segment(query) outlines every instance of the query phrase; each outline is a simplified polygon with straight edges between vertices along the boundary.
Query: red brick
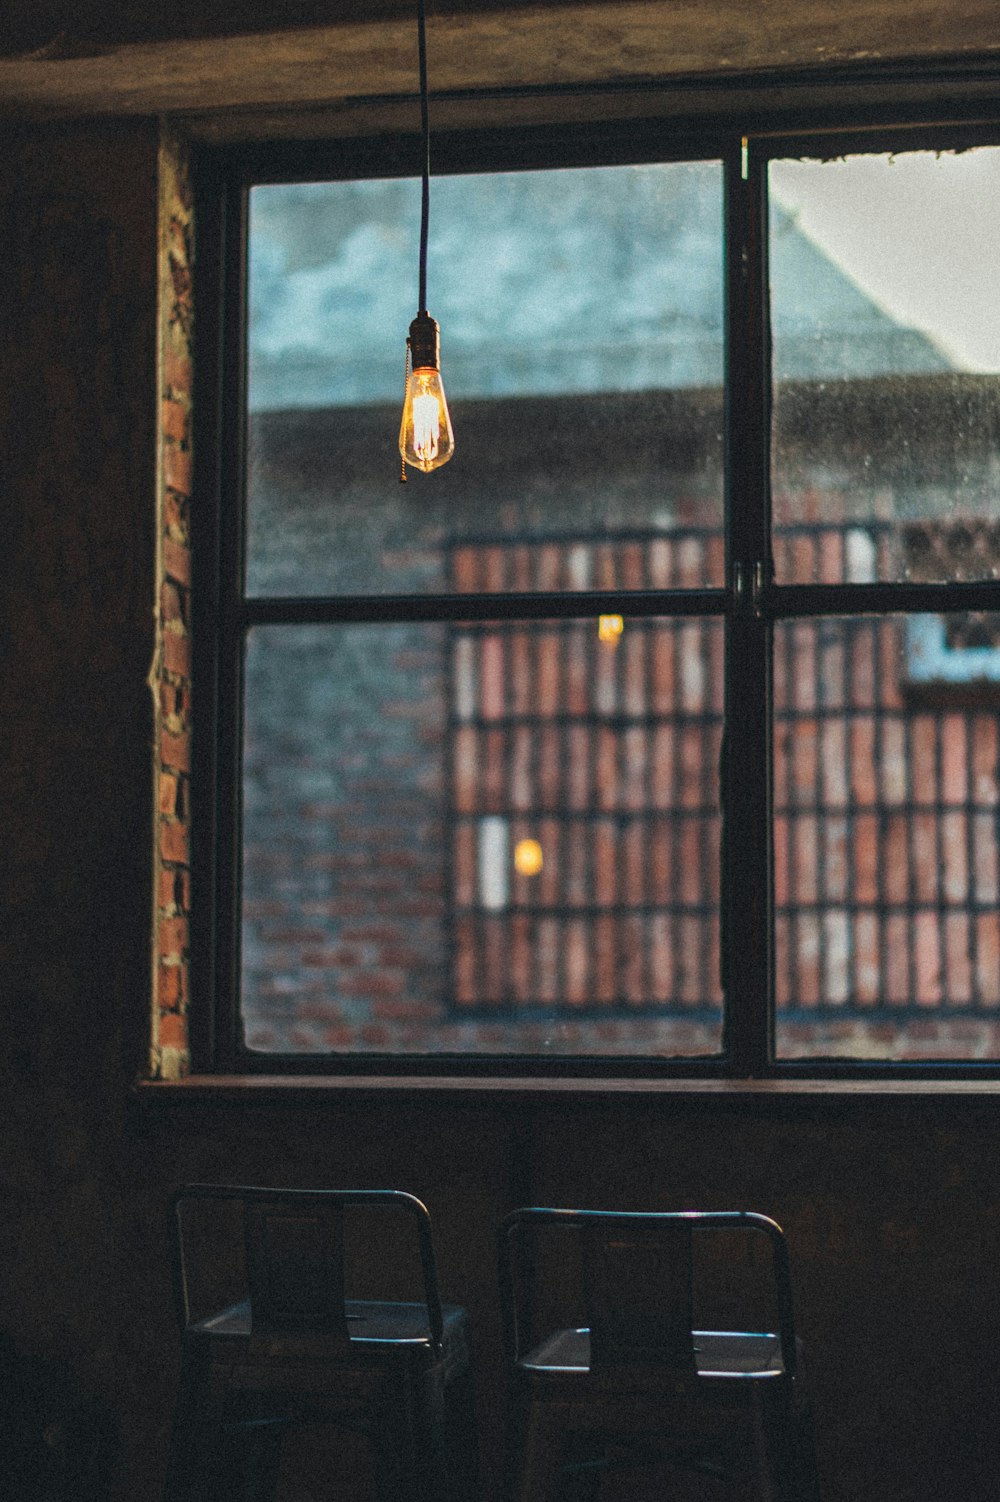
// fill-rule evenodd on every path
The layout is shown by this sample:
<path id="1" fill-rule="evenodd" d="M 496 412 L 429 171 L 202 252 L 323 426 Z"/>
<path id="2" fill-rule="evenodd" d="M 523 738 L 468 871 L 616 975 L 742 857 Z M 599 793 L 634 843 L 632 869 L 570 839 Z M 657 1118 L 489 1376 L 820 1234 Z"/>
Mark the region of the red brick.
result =
<path id="1" fill-rule="evenodd" d="M 791 645 L 792 682 L 789 686 L 794 706 L 800 710 L 815 709 L 817 696 L 816 625 L 811 622 L 796 622 L 790 627 Z"/>
<path id="2" fill-rule="evenodd" d="M 543 918 L 538 921 L 536 935 L 537 970 L 536 975 L 537 999 L 544 1003 L 553 1003 L 558 1000 L 559 984 L 559 958 L 561 951 L 561 925 L 554 918 Z"/>
<path id="3" fill-rule="evenodd" d="M 866 715 L 852 720 L 850 728 L 851 780 L 851 796 L 855 807 L 873 808 L 877 797 L 877 784 L 875 762 L 875 721 L 873 716 Z"/>
<path id="4" fill-rule="evenodd" d="M 945 803 L 964 804 L 968 795 L 967 775 L 968 752 L 965 716 L 960 714 L 946 714 L 941 719 L 941 798 Z"/>
<path id="5" fill-rule="evenodd" d="M 616 876 L 619 865 L 619 854 L 616 829 L 610 819 L 598 819 L 593 825 L 593 899 L 599 907 L 613 907 L 619 897 L 619 881 Z"/>
<path id="6" fill-rule="evenodd" d="M 878 649 L 882 708 L 903 710 L 904 706 L 901 688 L 902 669 L 905 658 L 901 650 L 900 627 L 889 618 L 878 624 Z"/>
<path id="7" fill-rule="evenodd" d="M 681 807 L 693 809 L 703 806 L 703 783 L 705 776 L 705 740 L 702 728 L 697 725 L 685 725 L 680 729 L 679 752 L 679 802 Z"/>
<path id="8" fill-rule="evenodd" d="M 642 919 L 635 915 L 626 915 L 622 923 L 622 940 L 623 960 L 622 991 L 624 999 L 633 1006 L 647 1001 L 645 971 L 645 944 Z"/>
<path id="9" fill-rule="evenodd" d="M 670 587 L 672 580 L 673 556 L 673 542 L 666 538 L 654 538 L 648 546 L 649 587 L 653 589 L 664 589 Z"/>
<path id="10" fill-rule="evenodd" d="M 191 643 L 188 635 L 167 629 L 162 634 L 163 667 L 165 671 L 184 677 L 189 677 L 191 672 Z"/>
<path id="11" fill-rule="evenodd" d="M 482 809 L 487 812 L 500 812 L 506 807 L 505 786 L 505 738 L 503 730 L 488 730 L 481 733 L 480 744 L 482 758 L 481 779 L 478 791 Z"/>
<path id="12" fill-rule="evenodd" d="M 845 808 L 848 800 L 846 749 L 846 725 L 842 719 L 825 720 L 820 731 L 822 784 L 824 800 L 830 808 Z"/>
<path id="13" fill-rule="evenodd" d="M 189 928 L 187 919 L 182 917 L 175 917 L 162 920 L 159 925 L 158 941 L 160 954 L 164 956 L 181 955 L 187 950 L 189 939 Z"/>
<path id="14" fill-rule="evenodd" d="M 586 924 L 582 921 L 573 919 L 566 927 L 564 959 L 565 979 L 564 989 L 566 1000 L 571 1004 L 582 1004 L 588 1000 L 589 982 L 589 960 Z"/>
<path id="15" fill-rule="evenodd" d="M 965 903 L 968 895 L 968 874 L 970 861 L 969 836 L 965 813 L 951 812 L 940 817 L 941 861 L 941 884 L 943 900 L 951 906 Z"/>
<path id="16" fill-rule="evenodd" d="M 652 760 L 650 770 L 650 797 L 652 806 L 659 809 L 668 809 L 674 804 L 674 761 L 675 745 L 673 725 L 657 725 L 653 735 Z"/>
<path id="17" fill-rule="evenodd" d="M 166 581 L 161 585 L 160 596 L 161 617 L 164 621 L 184 624 L 186 616 L 186 599 L 184 593 L 173 583 Z"/>
<path id="18" fill-rule="evenodd" d="M 538 715 L 557 715 L 562 709 L 562 665 L 560 661 L 562 642 L 557 631 L 540 631 L 536 637 L 536 667 L 535 700 L 532 707 Z"/>
<path id="19" fill-rule="evenodd" d="M 178 874 L 173 868 L 161 868 L 158 880 L 158 905 L 161 910 L 171 910 L 175 907 L 177 900 L 177 878 Z"/>
<path id="20" fill-rule="evenodd" d="M 680 702 L 683 709 L 692 714 L 701 713 L 707 706 L 705 663 L 703 654 L 704 634 L 704 624 L 696 620 L 684 622 L 680 627 L 678 635 L 678 658 L 680 674 Z"/>
<path id="21" fill-rule="evenodd" d="M 919 1005 L 932 1007 L 941 1004 L 941 969 L 940 932 L 936 913 L 921 911 L 916 914 L 914 921 L 914 952 L 916 1000 Z"/>
<path id="22" fill-rule="evenodd" d="M 896 904 L 906 903 L 910 898 L 910 872 L 907 847 L 910 842 L 910 829 L 904 814 L 892 814 L 884 825 L 883 846 L 881 853 L 881 879 L 885 900 Z"/>
<path id="23" fill-rule="evenodd" d="M 820 998 L 820 967 L 819 963 L 820 943 L 819 921 L 815 913 L 798 913 L 795 930 L 794 970 L 792 980 L 792 995 L 797 993 L 800 1004 L 808 1007 L 815 1006 Z"/>
<path id="24" fill-rule="evenodd" d="M 917 804 L 932 805 L 936 802 L 938 787 L 936 767 L 936 722 L 933 716 L 919 713 L 913 717 L 910 723 L 910 771 L 912 799 Z"/>
<path id="25" fill-rule="evenodd" d="M 192 455 L 190 450 L 183 450 L 172 444 L 164 445 L 163 456 L 163 472 L 164 484 L 169 488 L 190 498 L 192 482 Z"/>
<path id="26" fill-rule="evenodd" d="M 911 1002 L 909 964 L 909 946 L 908 921 L 905 915 L 892 913 L 887 917 L 885 928 L 885 985 L 886 999 L 889 1004 L 905 1005 Z"/>
<path id="27" fill-rule="evenodd" d="M 562 830 L 559 821 L 550 818 L 539 820 L 536 835 L 543 849 L 543 866 L 538 876 L 532 879 L 531 897 L 537 905 L 549 907 L 561 906 L 563 901 L 563 870 Z"/>
<path id="28" fill-rule="evenodd" d="M 820 535 L 818 567 L 820 581 L 827 583 L 843 583 L 845 578 L 843 536 L 841 530 L 827 529 Z"/>
<path id="29" fill-rule="evenodd" d="M 679 921 L 678 963 L 679 967 L 679 1001 L 690 1006 L 697 1006 L 704 1002 L 700 957 L 703 951 L 703 937 L 701 920 L 684 914 Z"/>
<path id="30" fill-rule="evenodd" d="M 594 564 L 593 587 L 597 589 L 608 590 L 614 589 L 618 583 L 616 566 L 617 558 L 617 550 L 608 543 L 603 543 L 594 548 Z"/>
<path id="31" fill-rule="evenodd" d="M 859 904 L 877 904 L 879 896 L 879 883 L 880 851 L 878 817 L 873 815 L 859 815 L 855 818 L 853 834 L 854 898 Z"/>
<path id="32" fill-rule="evenodd" d="M 190 853 L 188 828 L 184 822 L 172 820 L 162 820 L 160 824 L 160 853 L 164 860 L 182 864 L 188 862 Z"/>
<path id="33" fill-rule="evenodd" d="M 639 811 L 646 807 L 647 769 L 647 732 L 643 726 L 631 726 L 626 729 L 622 737 L 622 806 L 628 810 Z"/>
<path id="34" fill-rule="evenodd" d="M 165 964 L 161 962 L 158 968 L 157 1000 L 160 1007 L 167 1011 L 176 1010 L 185 1004 L 187 996 L 186 967 L 180 964 Z"/>
<path id="35" fill-rule="evenodd" d="M 830 814 L 823 820 L 822 858 L 824 874 L 826 899 L 831 902 L 846 902 L 854 895 L 850 887 L 847 850 L 847 818 Z"/>
<path id="36" fill-rule="evenodd" d="M 646 587 L 644 549 L 639 542 L 626 542 L 619 549 L 620 581 L 621 587 L 631 590 L 640 590 Z"/>
<path id="37" fill-rule="evenodd" d="M 506 586 L 506 565 L 505 552 L 502 547 L 489 547 L 482 550 L 481 567 L 482 589 L 488 592 L 492 591 L 496 592 L 504 590 Z"/>
<path id="38" fill-rule="evenodd" d="M 178 342 L 169 337 L 165 342 L 163 356 L 163 378 L 165 387 L 177 395 L 189 395 L 193 387 L 193 364 L 186 342 Z"/>
<path id="39" fill-rule="evenodd" d="M 587 725 L 574 724 L 569 726 L 565 732 L 566 753 L 565 776 L 565 799 L 569 808 L 583 812 L 589 810 L 591 797 L 589 756 L 590 734 Z"/>
<path id="40" fill-rule="evenodd" d="M 858 708 L 875 707 L 875 634 L 869 623 L 857 623 L 853 637 L 851 651 L 851 703 Z"/>
<path id="41" fill-rule="evenodd" d="M 914 873 L 915 897 L 918 902 L 931 903 L 937 902 L 940 876 L 937 842 L 937 822 L 934 815 L 917 813 L 913 816 L 911 828 L 911 853 Z"/>
<path id="42" fill-rule="evenodd" d="M 652 1000 L 664 1004 L 672 999 L 674 982 L 673 967 L 673 947 L 671 941 L 669 916 L 662 914 L 654 914 L 649 923 L 650 985 Z"/>
<path id="43" fill-rule="evenodd" d="M 675 707 L 675 643 L 673 632 L 667 627 L 658 627 L 653 634 L 651 645 L 652 653 L 652 708 L 655 713 L 665 715 L 672 713 Z"/>
<path id="44" fill-rule="evenodd" d="M 813 815 L 798 815 L 791 820 L 794 879 L 793 891 L 796 902 L 812 903 L 818 899 L 818 820 Z"/>
<path id="45" fill-rule="evenodd" d="M 974 896 L 977 903 L 994 904 L 1000 899 L 1000 880 L 998 876 L 998 852 L 994 816 L 988 813 L 976 813 L 973 823 L 973 850 Z"/>
<path id="46" fill-rule="evenodd" d="M 906 802 L 908 796 L 907 775 L 908 758 L 906 747 L 905 726 L 901 719 L 887 716 L 881 719 L 881 759 L 880 763 L 881 797 L 883 804 L 896 805 Z"/>
<path id="47" fill-rule="evenodd" d="M 818 741 L 819 731 L 816 719 L 803 718 L 793 722 L 790 742 L 792 785 L 800 803 L 814 802 L 818 779 Z"/>
<path id="48" fill-rule="evenodd" d="M 880 934 L 880 920 L 875 913 L 859 913 L 855 919 L 854 938 L 855 953 L 854 958 L 854 987 L 856 999 L 859 1005 L 873 1005 L 878 1003 L 881 985 Z"/>
<path id="49" fill-rule="evenodd" d="M 648 879 L 651 903 L 666 906 L 672 901 L 673 855 L 673 827 L 671 821 L 664 819 L 656 819 L 648 826 Z"/>
<path id="50" fill-rule="evenodd" d="M 175 815 L 180 812 L 179 801 L 180 783 L 177 777 L 169 773 L 161 773 L 159 780 L 158 807 L 160 815 Z"/>
<path id="51" fill-rule="evenodd" d="M 509 588 L 518 592 L 529 592 L 532 587 L 532 548 L 523 545 L 512 548 L 508 559 L 509 577 Z"/>
<path id="52" fill-rule="evenodd" d="M 561 882 L 563 902 L 570 906 L 579 907 L 587 905 L 590 899 L 589 876 L 590 833 L 588 824 L 581 821 L 574 821 L 563 828 L 561 846 Z M 530 882 L 538 878 L 518 878 L 526 889 L 525 898 L 530 894 Z"/>
<path id="53" fill-rule="evenodd" d="M 1000 767 L 998 763 L 998 723 L 995 716 L 978 714 L 974 718 L 972 728 L 973 743 L 972 748 L 973 778 L 972 799 L 980 807 L 994 807 L 1000 797 Z"/>
<path id="54" fill-rule="evenodd" d="M 161 1048 L 166 1048 L 182 1050 L 187 1048 L 188 1038 L 186 1017 L 178 1012 L 168 1012 L 161 1015 L 159 1022 L 159 1043 Z"/>
<path id="55" fill-rule="evenodd" d="M 164 765 L 183 771 L 190 771 L 190 744 L 188 735 L 175 735 L 164 729 L 160 736 L 160 756 Z"/>
<path id="56" fill-rule="evenodd" d="M 594 922 L 594 945 L 595 967 L 594 994 L 596 1000 L 600 1002 L 614 1002 L 617 998 L 617 952 L 615 920 L 610 916 L 601 915 Z"/>
<path id="57" fill-rule="evenodd" d="M 189 504 L 187 499 L 170 491 L 164 491 L 162 514 L 165 535 L 179 544 L 186 540 Z"/>
<path id="58" fill-rule="evenodd" d="M 1000 1005 L 1000 916 L 995 912 L 976 915 L 976 980 L 979 994 L 983 1004 L 993 1007 Z"/>
<path id="59" fill-rule="evenodd" d="M 461 727 L 456 731 L 453 741 L 453 772 L 454 786 L 453 795 L 456 809 L 460 812 L 470 813 L 478 811 L 478 739 L 476 730 L 471 727 Z"/>
<path id="60" fill-rule="evenodd" d="M 647 706 L 646 671 L 646 635 L 638 623 L 627 622 L 618 648 L 621 659 L 623 682 L 622 707 L 626 714 L 641 717 L 645 715 Z"/>
<path id="61" fill-rule="evenodd" d="M 594 734 L 596 745 L 594 768 L 596 803 L 597 808 L 606 811 L 615 809 L 618 805 L 619 786 L 618 781 L 618 740 L 613 730 L 600 726 Z"/>
<path id="62" fill-rule="evenodd" d="M 683 820 L 679 832 L 678 849 L 680 868 L 680 897 L 686 903 L 696 906 L 702 899 L 701 820 L 692 818 Z"/>
<path id="63" fill-rule="evenodd" d="M 485 720 L 496 720 L 503 717 L 505 710 L 505 674 L 503 641 L 498 635 L 487 635 L 481 639 L 479 649 L 480 712 Z"/>
<path id="64" fill-rule="evenodd" d="M 452 566 L 454 590 L 458 593 L 475 592 L 479 590 L 479 573 L 480 549 L 473 547 L 462 547 L 454 550 L 452 557 Z"/>
<path id="65" fill-rule="evenodd" d="M 532 920 L 524 914 L 513 915 L 510 927 L 510 949 L 509 970 L 514 999 L 521 1004 L 533 1001 Z"/>
<path id="66" fill-rule="evenodd" d="M 454 958 L 455 992 L 456 1002 L 460 1005 L 472 1005 L 476 1000 L 476 977 L 478 952 L 476 924 L 472 918 L 459 918 L 455 925 L 455 943 Z"/>
<path id="67" fill-rule="evenodd" d="M 824 947 L 823 962 L 823 1000 L 828 1004 L 844 1005 L 850 998 L 850 948 L 851 928 L 847 913 L 841 908 L 827 908 L 822 915 Z"/>
<path id="68" fill-rule="evenodd" d="M 631 906 L 638 907 L 642 905 L 645 899 L 645 831 L 642 821 L 632 821 L 624 830 L 621 841 L 621 860 L 625 902 Z"/>
<path id="69" fill-rule="evenodd" d="M 161 412 L 162 432 L 167 439 L 183 443 L 189 436 L 190 420 L 190 413 L 186 406 L 180 402 L 166 397 L 161 403 Z"/>
<path id="70" fill-rule="evenodd" d="M 950 1005 L 965 1005 L 972 1001 L 972 970 L 970 960 L 970 920 L 967 912 L 947 913 L 945 919 L 944 938 L 946 979 L 944 991 L 945 1002 Z"/>
<path id="71" fill-rule="evenodd" d="M 181 584 L 189 587 L 191 580 L 191 556 L 190 549 L 186 544 L 179 542 L 166 535 L 162 541 L 164 569 L 167 575 Z"/>

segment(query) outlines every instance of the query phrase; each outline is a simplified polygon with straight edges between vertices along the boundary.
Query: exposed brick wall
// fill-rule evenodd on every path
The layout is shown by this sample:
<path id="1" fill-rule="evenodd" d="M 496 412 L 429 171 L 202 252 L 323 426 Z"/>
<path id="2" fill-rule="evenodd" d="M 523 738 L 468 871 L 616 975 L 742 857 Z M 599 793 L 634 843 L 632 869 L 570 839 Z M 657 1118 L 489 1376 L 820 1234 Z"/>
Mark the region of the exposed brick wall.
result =
<path id="1" fill-rule="evenodd" d="M 155 776 L 157 781 L 152 1074 L 172 1079 L 188 1071 L 188 1044 L 190 868 L 189 794 L 191 715 L 191 566 L 189 520 L 192 461 L 192 302 L 193 226 L 190 188 L 184 151 L 174 137 L 164 133 L 159 156 L 159 416 L 157 650 L 154 670 L 156 699 Z"/>

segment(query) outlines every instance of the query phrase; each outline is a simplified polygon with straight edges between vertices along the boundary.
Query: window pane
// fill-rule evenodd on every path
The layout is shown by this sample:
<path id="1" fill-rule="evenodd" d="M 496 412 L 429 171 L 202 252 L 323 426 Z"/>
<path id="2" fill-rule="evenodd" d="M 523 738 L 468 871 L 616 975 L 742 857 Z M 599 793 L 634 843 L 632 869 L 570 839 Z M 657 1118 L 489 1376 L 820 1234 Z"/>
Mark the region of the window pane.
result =
<path id="1" fill-rule="evenodd" d="M 449 587 L 444 546 L 498 527 L 526 541 L 572 533 L 600 537 L 633 529 L 668 536 L 690 522 L 719 529 L 722 515 L 722 176 L 719 162 L 450 177 L 433 181 L 428 284 L 430 310 L 441 326 L 442 373 L 456 434 L 455 458 L 429 477 L 411 470 L 408 486 L 399 486 L 398 437 L 407 328 L 416 311 L 419 182 L 389 181 L 261 186 L 251 193 L 250 239 L 248 588 L 251 594 L 441 591 Z M 723 583 L 721 559 L 707 557 L 695 585 Z M 584 589 L 601 581 L 577 571 L 548 587 Z"/>
<path id="2" fill-rule="evenodd" d="M 1000 918 L 998 878 L 1000 791 L 998 716 L 1000 674 L 969 685 L 962 699 L 929 708 L 912 689 L 913 659 L 926 635 L 941 628 L 940 617 L 804 620 L 784 623 L 774 630 L 774 694 L 775 859 L 777 1051 L 782 1058 L 831 1056 L 877 1059 L 1000 1059 Z"/>
<path id="3" fill-rule="evenodd" d="M 1000 308 L 994 262 L 1000 230 L 1000 147 L 961 153 L 854 156 L 831 161 L 783 160 L 770 163 L 770 245 L 774 373 L 773 505 L 777 577 L 783 582 L 978 579 L 1000 577 L 1000 531 L 995 506 L 1000 398 Z M 854 528 L 855 546 L 822 554 L 803 546 L 795 531 L 821 519 Z"/>
<path id="4" fill-rule="evenodd" d="M 618 619 L 588 622 L 257 628 L 250 636 L 247 658 L 243 891 L 243 1017 L 247 1046 L 263 1052 L 493 1053 L 688 1056 L 716 1052 L 722 1039 L 719 975 L 719 795 L 723 631 L 718 619 Z"/>

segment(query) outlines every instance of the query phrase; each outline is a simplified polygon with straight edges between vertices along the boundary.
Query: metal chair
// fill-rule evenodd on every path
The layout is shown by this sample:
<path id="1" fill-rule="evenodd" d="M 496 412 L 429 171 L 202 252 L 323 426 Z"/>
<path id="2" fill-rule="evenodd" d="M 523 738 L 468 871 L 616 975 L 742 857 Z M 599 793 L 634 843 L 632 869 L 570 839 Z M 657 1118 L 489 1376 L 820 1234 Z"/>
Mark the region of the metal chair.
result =
<path id="1" fill-rule="evenodd" d="M 534 1208 L 514 1211 L 500 1230 L 500 1279 L 513 1400 L 507 1471 L 507 1502 L 552 1502 L 584 1488 L 592 1497 L 610 1472 L 652 1466 L 666 1468 L 677 1482 L 708 1476 L 723 1487 L 711 1494 L 780 1502 L 814 1502 L 818 1495 L 811 1422 L 794 1331 L 787 1248 L 780 1228 L 768 1217 L 748 1212 L 694 1213 L 626 1213 Z M 735 1253 L 739 1237 L 770 1245 L 769 1298 L 778 1328 L 763 1331 L 744 1318 L 729 1328 L 695 1329 L 693 1286 L 694 1245 L 703 1236 L 728 1237 Z M 580 1285 L 584 1323 L 554 1327 L 550 1281 L 573 1281 L 574 1268 Z M 544 1277 L 539 1238 L 569 1233 L 574 1239 Z M 730 1306 L 745 1263 L 739 1255 L 723 1259 Z M 712 1241 L 716 1264 L 727 1247 Z"/>
<path id="2" fill-rule="evenodd" d="M 305 1191 L 194 1184 L 179 1191 L 172 1200 L 174 1260 L 178 1309 L 183 1332 L 182 1367 L 163 1502 L 264 1502 L 276 1494 L 290 1434 L 335 1435 L 353 1455 L 360 1435 L 379 1502 L 471 1502 L 477 1487 L 469 1350 L 464 1310 L 440 1303 L 428 1211 L 418 1199 L 398 1191 Z M 417 1233 L 424 1301 L 355 1300 L 345 1296 L 344 1214 L 376 1209 L 402 1215 Z M 242 1209 L 246 1296 L 201 1318 L 192 1318 L 189 1294 L 192 1234 L 185 1234 L 185 1215 L 197 1201 L 236 1202 Z"/>

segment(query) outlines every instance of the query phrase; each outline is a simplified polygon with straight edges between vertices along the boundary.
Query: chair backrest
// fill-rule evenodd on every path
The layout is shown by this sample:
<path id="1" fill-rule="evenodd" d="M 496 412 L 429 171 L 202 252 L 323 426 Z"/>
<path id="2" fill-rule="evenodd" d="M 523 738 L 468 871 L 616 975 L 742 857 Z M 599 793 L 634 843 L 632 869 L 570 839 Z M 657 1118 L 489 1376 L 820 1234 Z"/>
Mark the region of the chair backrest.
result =
<path id="1" fill-rule="evenodd" d="M 515 1363 L 525 1354 L 524 1326 L 525 1278 L 518 1253 L 527 1233 L 547 1227 L 567 1229 L 579 1237 L 586 1322 L 590 1330 L 590 1363 L 592 1372 L 625 1366 L 657 1366 L 692 1373 L 696 1368 L 692 1331 L 693 1241 L 696 1231 L 766 1238 L 770 1246 L 779 1337 L 785 1373 L 795 1375 L 795 1344 L 787 1247 L 781 1229 L 771 1218 L 752 1212 L 612 1212 L 543 1208 L 517 1209 L 505 1219 L 500 1230 L 500 1282 L 508 1348 Z"/>
<path id="2" fill-rule="evenodd" d="M 444 1330 L 428 1210 L 416 1197 L 396 1190 L 293 1190 L 239 1186 L 195 1184 L 179 1189 L 171 1199 L 175 1287 L 181 1328 L 191 1324 L 189 1289 L 189 1247 L 184 1230 L 183 1208 L 194 1201 L 236 1201 L 242 1206 L 246 1272 L 253 1334 L 317 1332 L 349 1349 L 350 1339 L 345 1307 L 343 1214 L 347 1208 L 388 1208 L 412 1220 L 417 1235 L 430 1339 L 439 1354 Z"/>

